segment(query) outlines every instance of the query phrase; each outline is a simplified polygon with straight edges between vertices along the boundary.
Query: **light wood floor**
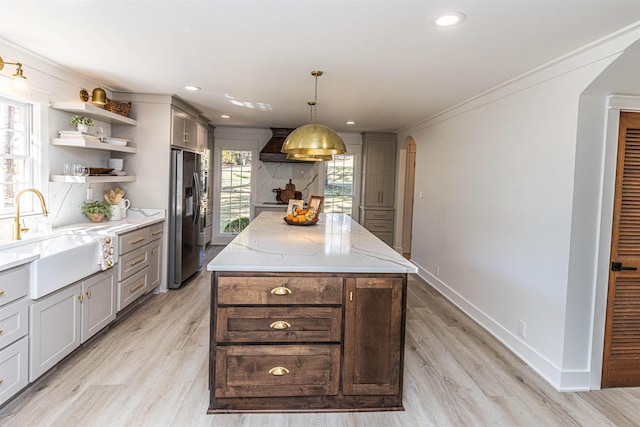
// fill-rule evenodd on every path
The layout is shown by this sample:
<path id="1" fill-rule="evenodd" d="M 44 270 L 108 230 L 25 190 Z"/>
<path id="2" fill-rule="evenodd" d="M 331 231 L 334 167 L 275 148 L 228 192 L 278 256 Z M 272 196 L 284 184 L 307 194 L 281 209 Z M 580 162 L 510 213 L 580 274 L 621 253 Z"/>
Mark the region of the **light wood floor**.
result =
<path id="1" fill-rule="evenodd" d="M 143 305 L 86 345 L 0 410 L 0 426 L 274 426 L 365 426 L 369 427 L 422 426 L 640 426 L 640 388 L 612 389 L 583 393 L 558 393 L 492 337 L 417 277 L 411 277 L 409 287 L 404 386 L 404 412 L 294 414 L 249 414 L 207 415 L 208 397 L 207 382 L 209 330 L 209 275 L 205 270 L 196 280 L 179 290 L 153 296 Z"/>

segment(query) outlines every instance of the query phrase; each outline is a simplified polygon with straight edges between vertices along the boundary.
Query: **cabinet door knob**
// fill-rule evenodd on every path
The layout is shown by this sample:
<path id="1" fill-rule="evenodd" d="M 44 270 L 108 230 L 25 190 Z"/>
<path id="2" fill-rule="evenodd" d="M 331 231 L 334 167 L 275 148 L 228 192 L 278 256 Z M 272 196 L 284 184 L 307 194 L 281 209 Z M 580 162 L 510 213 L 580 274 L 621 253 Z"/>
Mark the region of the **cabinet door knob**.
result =
<path id="1" fill-rule="evenodd" d="M 268 371 L 271 375 L 278 376 L 282 376 L 287 374 L 290 372 L 287 368 L 283 367 L 276 367 L 272 368 Z"/>
<path id="2" fill-rule="evenodd" d="M 286 329 L 291 327 L 291 324 L 285 321 L 281 320 L 277 321 L 276 321 L 270 324 L 270 328 L 279 330 Z"/>
<path id="3" fill-rule="evenodd" d="M 86 294 L 88 298 L 91 298 L 91 290 L 87 290 Z"/>
<path id="4" fill-rule="evenodd" d="M 79 300 L 82 304 L 83 300 L 83 294 L 79 294 L 78 297 Z"/>
<path id="5" fill-rule="evenodd" d="M 2 295 L 6 292 L 4 290 L 0 290 L 0 295 Z"/>
<path id="6" fill-rule="evenodd" d="M 271 291 L 272 294 L 282 296 L 290 294 L 293 292 L 291 290 L 283 286 L 281 286 L 279 287 L 273 288 Z"/>

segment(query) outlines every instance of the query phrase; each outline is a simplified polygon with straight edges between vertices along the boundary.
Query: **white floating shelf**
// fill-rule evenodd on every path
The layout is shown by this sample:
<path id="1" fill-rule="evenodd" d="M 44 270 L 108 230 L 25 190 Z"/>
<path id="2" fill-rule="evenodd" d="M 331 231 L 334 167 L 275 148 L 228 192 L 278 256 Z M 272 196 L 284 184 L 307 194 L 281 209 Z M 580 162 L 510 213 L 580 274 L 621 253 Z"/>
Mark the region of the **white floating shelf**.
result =
<path id="1" fill-rule="evenodd" d="M 70 139 L 58 138 L 54 138 L 50 140 L 50 145 L 82 148 L 93 149 L 127 153 L 136 153 L 137 149 L 134 147 L 124 146 L 112 144 L 96 142 L 79 138 Z"/>
<path id="2" fill-rule="evenodd" d="M 73 183 L 99 183 L 122 182 L 132 182 L 136 180 L 136 176 L 114 176 L 110 175 L 102 176 L 81 176 L 59 175 L 50 175 L 50 182 Z"/>
<path id="3" fill-rule="evenodd" d="M 55 109 L 60 110 L 93 118 L 100 121 L 108 123 L 118 124 L 137 125 L 137 121 L 133 119 L 105 110 L 90 103 L 78 102 L 53 102 L 51 107 Z"/>

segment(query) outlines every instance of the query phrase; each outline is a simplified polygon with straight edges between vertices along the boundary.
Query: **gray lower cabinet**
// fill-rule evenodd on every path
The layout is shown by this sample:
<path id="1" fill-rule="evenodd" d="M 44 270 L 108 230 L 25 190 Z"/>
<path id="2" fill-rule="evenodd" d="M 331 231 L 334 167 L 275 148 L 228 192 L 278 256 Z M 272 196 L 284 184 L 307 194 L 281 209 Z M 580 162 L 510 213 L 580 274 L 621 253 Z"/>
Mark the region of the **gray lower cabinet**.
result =
<path id="1" fill-rule="evenodd" d="M 91 276 L 33 302 L 29 308 L 29 380 L 33 381 L 50 369 L 84 342 L 115 319 L 115 269 L 110 269 Z"/>
<path id="2" fill-rule="evenodd" d="M 77 283 L 37 300 L 29 308 L 30 343 L 29 372 L 29 380 L 34 381 L 79 346 L 81 342 L 80 334 L 81 328 L 81 308 L 79 298 L 81 291 L 81 283 Z"/>
<path id="3" fill-rule="evenodd" d="M 0 272 L 0 406 L 22 389 L 28 385 L 28 301 L 27 297 L 29 277 L 29 265 L 24 265 L 5 270 Z"/>
<path id="4" fill-rule="evenodd" d="M 160 286 L 162 274 L 162 241 L 164 223 L 162 222 L 129 232 L 119 236 L 119 250 L 117 296 L 117 311 L 122 310 L 141 296 Z"/>
<path id="5" fill-rule="evenodd" d="M 112 322 L 116 317 L 116 282 L 114 274 L 98 274 L 87 279 L 82 282 L 82 318 L 81 343 L 86 341 Z"/>

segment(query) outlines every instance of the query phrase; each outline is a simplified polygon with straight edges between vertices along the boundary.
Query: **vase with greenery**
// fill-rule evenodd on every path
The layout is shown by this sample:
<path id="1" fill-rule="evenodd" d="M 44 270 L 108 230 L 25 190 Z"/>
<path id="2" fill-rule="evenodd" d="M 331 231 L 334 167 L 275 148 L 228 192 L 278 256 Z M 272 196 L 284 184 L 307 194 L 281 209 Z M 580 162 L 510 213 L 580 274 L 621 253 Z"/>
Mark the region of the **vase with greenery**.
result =
<path id="1" fill-rule="evenodd" d="M 70 123 L 76 125 L 78 131 L 83 132 L 88 132 L 89 127 L 94 125 L 93 119 L 83 116 L 79 115 L 75 115 L 70 118 Z"/>
<path id="2" fill-rule="evenodd" d="M 94 222 L 98 223 L 110 218 L 112 211 L 111 204 L 105 201 L 94 200 L 96 201 L 90 201 L 84 202 L 81 208 L 81 213 L 87 218 Z"/>

